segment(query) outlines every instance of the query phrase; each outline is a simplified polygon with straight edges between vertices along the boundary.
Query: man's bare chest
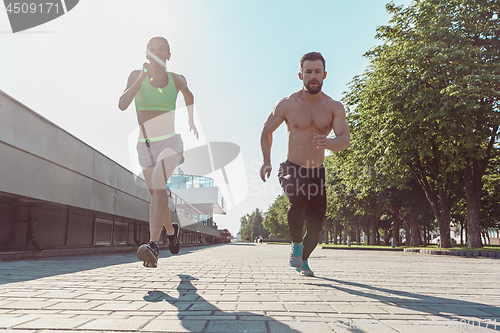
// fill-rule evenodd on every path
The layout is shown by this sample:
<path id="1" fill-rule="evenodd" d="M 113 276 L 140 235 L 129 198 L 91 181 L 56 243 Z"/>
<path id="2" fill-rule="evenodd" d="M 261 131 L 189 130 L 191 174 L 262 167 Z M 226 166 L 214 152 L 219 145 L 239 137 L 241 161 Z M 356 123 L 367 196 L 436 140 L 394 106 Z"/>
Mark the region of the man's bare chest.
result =
<path id="1" fill-rule="evenodd" d="M 292 108 L 288 113 L 286 119 L 287 125 L 293 129 L 301 130 L 311 128 L 317 131 L 322 132 L 330 130 L 332 125 L 333 119 L 333 112 L 324 106 L 309 106 L 305 105 Z"/>

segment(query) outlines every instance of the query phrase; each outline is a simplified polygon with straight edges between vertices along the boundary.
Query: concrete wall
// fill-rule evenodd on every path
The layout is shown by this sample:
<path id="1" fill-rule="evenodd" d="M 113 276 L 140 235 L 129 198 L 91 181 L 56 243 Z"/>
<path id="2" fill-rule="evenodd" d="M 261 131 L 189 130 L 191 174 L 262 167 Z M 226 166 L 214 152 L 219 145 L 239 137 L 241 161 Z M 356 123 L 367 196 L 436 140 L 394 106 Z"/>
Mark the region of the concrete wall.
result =
<path id="1" fill-rule="evenodd" d="M 21 196 L 124 217 L 148 221 L 149 194 L 144 181 L 135 177 L 133 173 L 118 164 L 14 99 L 0 90 L 0 192 L 15 194 Z"/>
<path id="2" fill-rule="evenodd" d="M 131 172 L 0 90 L 0 252 L 9 253 L 18 251 L 49 250 L 65 250 L 98 247 L 114 248 L 119 247 L 134 247 L 149 241 L 149 207 L 150 195 L 144 180 L 137 177 Z M 172 221 L 182 222 L 181 242 L 197 242 L 211 240 L 219 234 L 212 229 L 177 215 L 173 200 L 169 200 Z M 160 240 L 167 243 L 164 231 Z"/>

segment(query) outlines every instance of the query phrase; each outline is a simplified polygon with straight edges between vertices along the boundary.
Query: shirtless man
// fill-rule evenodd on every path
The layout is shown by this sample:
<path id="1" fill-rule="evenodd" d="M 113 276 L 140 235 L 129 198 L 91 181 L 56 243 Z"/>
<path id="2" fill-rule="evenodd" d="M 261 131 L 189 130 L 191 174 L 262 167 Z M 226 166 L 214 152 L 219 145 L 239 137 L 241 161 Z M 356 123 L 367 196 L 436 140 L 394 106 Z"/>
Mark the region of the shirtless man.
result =
<path id="1" fill-rule="evenodd" d="M 142 69 L 132 71 L 129 76 L 127 86 L 119 100 L 119 107 L 122 111 L 126 110 L 134 99 L 137 113 L 138 122 L 141 128 L 137 147 L 139 162 L 143 169 L 143 173 L 152 198 L 149 213 L 150 240 L 148 244 L 141 245 L 137 252 L 138 258 L 143 261 L 145 267 L 156 268 L 159 254 L 159 241 L 163 226 L 165 227 L 171 253 L 176 255 L 180 249 L 180 243 L 178 237 L 180 228 L 178 224 L 171 223 L 166 183 L 176 167 L 184 161 L 183 152 L 183 142 L 180 135 L 175 132 L 175 111 L 177 95 L 179 91 L 183 94 L 188 112 L 190 130 L 198 137 L 198 133 L 193 120 L 193 109 L 194 97 L 187 85 L 186 79 L 181 75 L 166 71 L 166 64 L 171 55 L 168 41 L 162 37 L 154 37 L 148 42 L 146 56 L 149 61 L 144 63 Z"/>
<path id="2" fill-rule="evenodd" d="M 288 223 L 292 240 L 291 252 L 288 264 L 305 276 L 315 276 L 308 264 L 308 258 L 318 243 L 319 237 L 326 211 L 325 170 L 323 163 L 326 148 L 337 152 L 348 148 L 350 140 L 350 134 L 346 119 L 344 107 L 340 102 L 334 100 L 321 91 L 323 81 L 326 77 L 325 61 L 322 55 L 316 52 L 312 52 L 303 56 L 300 60 L 300 66 L 299 79 L 303 81 L 302 89 L 288 97 L 279 100 L 265 122 L 261 136 L 261 147 L 263 155 L 263 164 L 260 170 L 261 179 L 265 182 L 270 175 L 272 169 L 270 156 L 273 133 L 284 121 L 287 125 L 288 139 L 287 160 L 280 165 L 278 176 L 281 185 L 290 202 L 290 206 L 287 213 Z M 327 137 L 333 129 L 335 135 L 334 139 Z M 303 237 L 304 220 L 306 224 L 306 233 Z"/>

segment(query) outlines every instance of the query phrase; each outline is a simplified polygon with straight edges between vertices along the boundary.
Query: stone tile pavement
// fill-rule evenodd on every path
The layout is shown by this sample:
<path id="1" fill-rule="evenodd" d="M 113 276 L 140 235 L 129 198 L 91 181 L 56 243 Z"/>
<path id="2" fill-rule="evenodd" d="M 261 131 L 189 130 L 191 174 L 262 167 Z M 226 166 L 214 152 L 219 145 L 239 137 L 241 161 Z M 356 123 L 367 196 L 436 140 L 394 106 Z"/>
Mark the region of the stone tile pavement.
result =
<path id="1" fill-rule="evenodd" d="M 0 262 L 0 333 L 139 332 L 269 333 L 308 332 L 402 332 L 500 332 L 500 260 L 443 256 L 429 256 L 413 253 L 369 251 L 345 251 L 317 248 L 310 258 L 310 265 L 317 277 L 303 277 L 285 264 L 290 246 L 265 244 L 228 244 L 208 247 L 182 249 L 180 255 L 172 256 L 166 251 L 161 252 L 158 269 L 146 269 L 135 259 L 135 253 Z"/>

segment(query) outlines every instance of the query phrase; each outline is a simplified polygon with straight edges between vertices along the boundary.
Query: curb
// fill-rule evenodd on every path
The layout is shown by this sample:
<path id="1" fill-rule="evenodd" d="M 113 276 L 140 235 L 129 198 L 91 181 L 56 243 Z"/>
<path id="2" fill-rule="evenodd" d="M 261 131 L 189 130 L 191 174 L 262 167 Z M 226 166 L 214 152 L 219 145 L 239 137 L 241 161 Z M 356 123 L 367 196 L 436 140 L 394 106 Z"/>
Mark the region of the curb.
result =
<path id="1" fill-rule="evenodd" d="M 450 256 L 471 257 L 477 258 L 479 257 L 495 259 L 500 259 L 500 252 L 482 251 L 457 251 L 435 250 L 419 249 L 405 248 L 403 252 L 410 252 L 423 254 L 434 255 L 446 255 Z"/>
<path id="2" fill-rule="evenodd" d="M 129 253 L 137 251 L 138 246 L 132 246 L 101 247 L 69 249 L 56 249 L 44 250 L 41 252 L 29 251 L 7 252 L 0 252 L 0 261 L 14 261 L 28 259 L 41 259 L 59 257 L 84 256 L 97 255 L 101 254 L 103 255 L 112 254 Z M 181 248 L 208 246 L 218 245 L 216 244 L 204 244 L 181 244 Z M 168 245 L 161 244 L 159 249 L 168 249 Z"/>
<path id="3" fill-rule="evenodd" d="M 351 250 L 370 251 L 395 251 L 404 252 L 402 251 L 407 249 L 399 248 L 400 249 L 394 248 L 379 248 L 381 249 L 373 248 L 369 248 L 349 247 L 344 247 L 340 248 L 334 247 L 329 247 L 323 246 L 322 249 L 344 250 Z"/>

